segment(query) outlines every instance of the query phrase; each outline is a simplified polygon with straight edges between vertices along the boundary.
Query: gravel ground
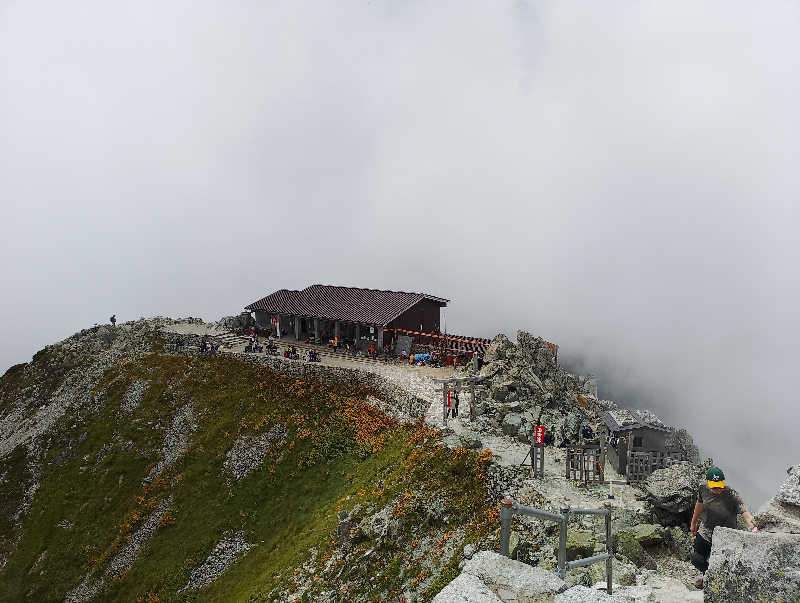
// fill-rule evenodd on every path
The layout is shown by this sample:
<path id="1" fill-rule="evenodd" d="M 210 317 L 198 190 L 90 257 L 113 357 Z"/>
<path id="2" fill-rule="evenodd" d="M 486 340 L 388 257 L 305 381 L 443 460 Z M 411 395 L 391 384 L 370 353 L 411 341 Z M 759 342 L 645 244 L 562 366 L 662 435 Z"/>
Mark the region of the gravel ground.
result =
<path id="1" fill-rule="evenodd" d="M 146 381 L 141 379 L 134 382 L 125 394 L 121 409 L 122 413 L 129 413 L 136 409 L 140 405 L 146 394 L 150 384 Z"/>
<path id="2" fill-rule="evenodd" d="M 165 324 L 161 326 L 161 332 L 167 332 L 187 335 L 210 336 L 219 336 L 228 332 L 222 329 L 213 323 L 209 323 L 197 322 L 193 321 L 182 321 Z"/>
<path id="3" fill-rule="evenodd" d="M 76 587 L 66 594 L 64 603 L 82 603 L 91 599 L 98 594 L 106 582 L 112 580 L 128 571 L 132 567 L 142 548 L 151 538 L 172 502 L 171 497 L 161 503 L 132 536 L 126 545 L 114 558 L 102 577 L 96 579 L 90 574 Z"/>
<path id="4" fill-rule="evenodd" d="M 201 588 L 213 582 L 221 575 L 234 563 L 247 553 L 254 545 L 249 543 L 245 540 L 243 532 L 238 532 L 217 543 L 203 564 L 193 570 L 190 575 L 188 583 L 177 592 L 180 593 L 186 590 Z"/>
<path id="5" fill-rule="evenodd" d="M 131 568 L 137 557 L 142 547 L 148 542 L 155 532 L 161 520 L 172 502 L 172 496 L 166 500 L 162 502 L 131 537 L 128 543 L 114 558 L 105 574 L 107 579 L 112 579 L 125 573 Z"/>
<path id="6" fill-rule="evenodd" d="M 183 456 L 188 445 L 190 436 L 197 426 L 193 410 L 191 404 L 186 404 L 178 410 L 169 429 L 165 432 L 164 441 L 162 448 L 162 458 L 150 472 L 148 478 L 158 477 L 164 470 L 173 464 Z"/>
<path id="7" fill-rule="evenodd" d="M 286 435 L 286 428 L 282 425 L 276 425 L 267 432 L 255 437 L 247 435 L 239 436 L 233 446 L 226 455 L 226 459 L 223 464 L 223 471 L 237 481 L 242 479 L 261 464 L 266 456 L 272 444 L 282 441 Z"/>

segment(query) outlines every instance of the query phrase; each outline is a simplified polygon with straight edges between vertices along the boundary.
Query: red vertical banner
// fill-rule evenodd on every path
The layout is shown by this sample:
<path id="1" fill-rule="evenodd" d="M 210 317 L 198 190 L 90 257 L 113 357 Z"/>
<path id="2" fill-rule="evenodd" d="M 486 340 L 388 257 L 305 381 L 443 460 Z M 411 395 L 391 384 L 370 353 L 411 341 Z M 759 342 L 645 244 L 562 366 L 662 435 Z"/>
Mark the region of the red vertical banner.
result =
<path id="1" fill-rule="evenodd" d="M 450 408 L 451 404 L 450 405 L 451 399 L 451 392 L 452 391 L 448 390 L 447 395 L 447 407 Z"/>
<path id="2" fill-rule="evenodd" d="M 534 444 L 543 444 L 544 442 L 545 426 L 536 426 L 534 432 Z"/>

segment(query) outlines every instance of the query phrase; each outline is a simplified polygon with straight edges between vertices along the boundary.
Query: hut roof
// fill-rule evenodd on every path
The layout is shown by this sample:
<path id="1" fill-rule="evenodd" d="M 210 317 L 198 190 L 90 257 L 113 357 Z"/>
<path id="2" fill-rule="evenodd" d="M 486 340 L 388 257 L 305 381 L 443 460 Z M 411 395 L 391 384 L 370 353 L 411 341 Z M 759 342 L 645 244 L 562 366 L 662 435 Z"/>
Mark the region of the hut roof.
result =
<path id="1" fill-rule="evenodd" d="M 302 290 L 293 290 L 281 289 L 248 305 L 244 309 L 252 311 L 258 310 L 276 314 L 286 314 L 316 318 L 378 325 L 382 326 L 387 324 L 421 301 L 429 300 L 445 307 L 449 300 L 428 294 L 420 293 L 372 289 L 314 284 Z"/>
<path id="2" fill-rule="evenodd" d="M 643 428 L 647 428 L 665 432 L 670 430 L 664 424 L 658 416 L 651 412 L 646 410 L 636 410 L 620 408 L 599 413 L 602 419 L 603 419 L 610 431 L 625 431 Z"/>

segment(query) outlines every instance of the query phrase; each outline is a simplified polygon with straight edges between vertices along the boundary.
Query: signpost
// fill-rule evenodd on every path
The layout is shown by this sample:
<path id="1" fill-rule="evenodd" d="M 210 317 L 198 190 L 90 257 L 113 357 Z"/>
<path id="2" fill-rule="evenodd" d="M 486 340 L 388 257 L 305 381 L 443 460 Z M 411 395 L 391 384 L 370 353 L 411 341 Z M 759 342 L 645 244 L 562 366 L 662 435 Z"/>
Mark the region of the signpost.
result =
<path id="1" fill-rule="evenodd" d="M 531 445 L 531 461 L 533 477 L 536 478 L 544 478 L 544 438 L 546 429 L 545 426 L 535 426 L 533 433 L 533 441 Z"/>

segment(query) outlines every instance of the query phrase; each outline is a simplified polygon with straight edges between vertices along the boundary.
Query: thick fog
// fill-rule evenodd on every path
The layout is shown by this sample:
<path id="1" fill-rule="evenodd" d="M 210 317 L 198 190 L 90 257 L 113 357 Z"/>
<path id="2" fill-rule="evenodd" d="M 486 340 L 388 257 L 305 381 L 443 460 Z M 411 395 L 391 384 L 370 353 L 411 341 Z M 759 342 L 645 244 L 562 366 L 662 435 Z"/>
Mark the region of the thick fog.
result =
<path id="1" fill-rule="evenodd" d="M 221 317 L 278 288 L 323 283 L 429 292 L 452 299 L 445 322 L 450 332 L 486 336 L 526 329 L 559 344 L 566 364 L 598 375 L 602 394 L 627 405 L 652 408 L 668 422 L 687 427 L 754 508 L 775 491 L 788 465 L 800 462 L 798 390 L 798 220 L 800 128 L 800 11 L 796 3 L 707 2 L 352 2 L 29 2 L 0 2 L 0 279 L 0 372 L 49 344 L 116 314 L 120 322 L 150 315 Z"/>

